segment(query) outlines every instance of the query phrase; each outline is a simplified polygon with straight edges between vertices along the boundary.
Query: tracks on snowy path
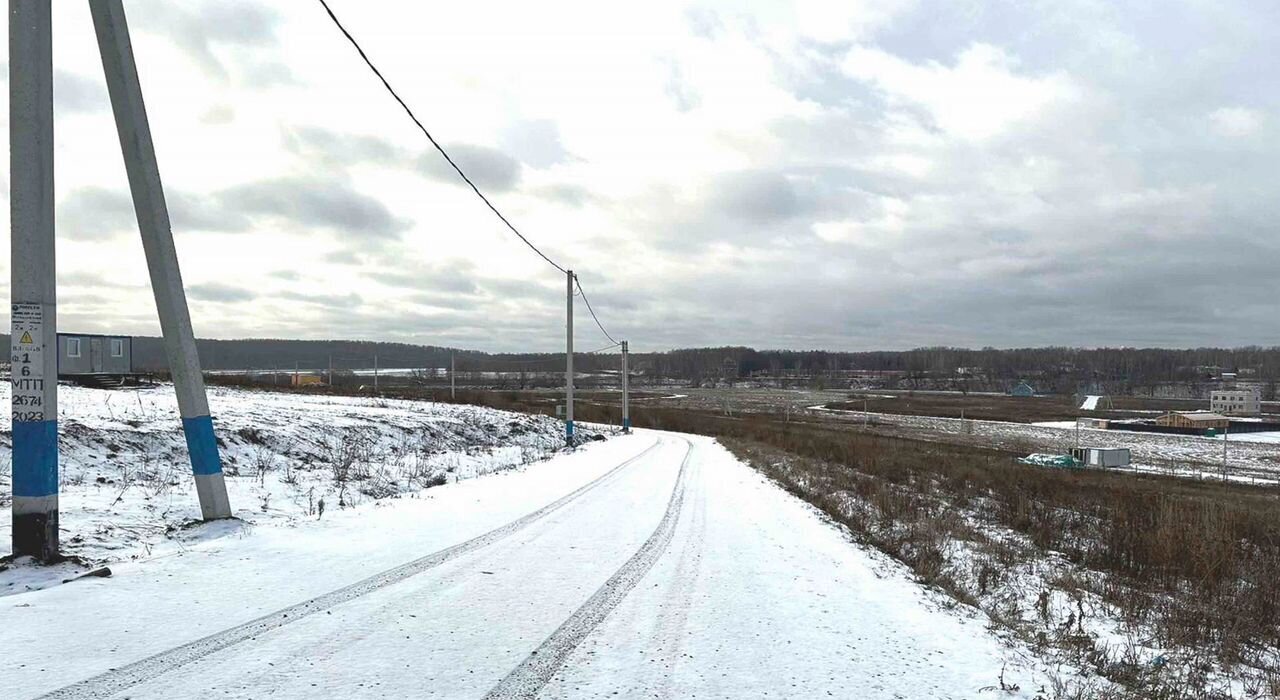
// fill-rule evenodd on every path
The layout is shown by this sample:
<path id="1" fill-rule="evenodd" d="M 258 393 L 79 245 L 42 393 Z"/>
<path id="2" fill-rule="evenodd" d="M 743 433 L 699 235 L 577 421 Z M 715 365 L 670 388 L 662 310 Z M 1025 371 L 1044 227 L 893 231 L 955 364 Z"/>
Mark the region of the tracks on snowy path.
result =
<path id="1" fill-rule="evenodd" d="M 270 631 L 389 586 L 503 539 L 560 509 L 609 481 L 627 467 L 649 455 L 663 443 L 656 439 L 653 444 L 586 484 L 545 506 L 479 536 L 387 570 L 360 581 L 268 614 L 253 620 L 92 677 L 40 696 L 44 699 L 80 700 L 107 697 Z M 682 463 L 681 479 L 685 471 Z"/>
<path id="2" fill-rule="evenodd" d="M 682 509 L 693 446 L 687 439 L 687 448 L 666 510 L 657 527 L 646 541 L 595 593 L 485 696 L 485 700 L 505 700 L 513 698 L 534 698 L 562 667 L 567 658 L 579 645 L 617 606 L 653 566 L 666 549 L 671 540 Z"/>

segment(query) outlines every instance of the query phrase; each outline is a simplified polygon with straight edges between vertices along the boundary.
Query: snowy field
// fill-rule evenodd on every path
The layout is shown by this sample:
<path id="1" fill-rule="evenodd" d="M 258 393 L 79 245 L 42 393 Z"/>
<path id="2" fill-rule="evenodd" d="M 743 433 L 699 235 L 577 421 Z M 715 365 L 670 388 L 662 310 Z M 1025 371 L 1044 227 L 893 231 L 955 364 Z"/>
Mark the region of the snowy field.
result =
<path id="1" fill-rule="evenodd" d="M 1078 443 L 1081 447 L 1130 448 L 1132 457 L 1132 469 L 1192 477 L 1222 478 L 1224 446 L 1222 436 L 1217 438 L 1083 428 L 1077 429 L 1072 421 L 1057 421 L 1036 424 L 891 414 L 871 412 L 866 419 L 877 425 L 900 428 L 923 437 L 944 437 L 949 440 L 1030 452 L 1063 453 Z M 1226 449 L 1227 474 L 1234 480 L 1257 483 L 1280 483 L 1280 437 L 1273 433 L 1228 435 Z M 865 419 L 862 411 L 828 409 L 821 405 L 809 407 L 813 411 L 855 422 Z"/>
<path id="2" fill-rule="evenodd" d="M 720 698 L 1034 698 L 1069 671 L 1046 668 L 1026 649 L 992 635 L 987 617 L 919 587 L 902 565 L 852 543 L 845 533 L 707 438 L 639 431 L 528 467 L 431 489 L 429 498 L 378 500 L 305 525 L 255 528 L 238 537 L 203 541 L 174 556 L 123 563 L 111 579 L 90 579 L 13 596 L 0 614 L 10 634 L 0 635 L 0 652 L 10 667 L 6 685 L 14 698 L 48 697 L 507 698 L 691 697 Z"/>
<path id="3" fill-rule="evenodd" d="M 240 523 L 198 526 L 200 515 L 172 385 L 134 390 L 106 390 L 59 386 L 60 508 L 63 551 L 90 562 L 115 561 L 183 549 L 201 538 L 269 523 L 289 526 L 300 521 L 331 517 L 337 511 L 388 498 L 420 498 L 432 487 L 545 459 L 563 446 L 563 424 L 553 419 L 468 406 L 372 398 L 289 394 L 209 387 L 209 399 L 221 450 L 231 503 Z M 7 418 L 0 446 L 0 547 L 9 546 L 10 441 Z M 0 595 L 44 582 L 51 574 L 14 568 L 0 572 Z M 8 402 L 8 383 L 0 391 L 0 402 Z"/>

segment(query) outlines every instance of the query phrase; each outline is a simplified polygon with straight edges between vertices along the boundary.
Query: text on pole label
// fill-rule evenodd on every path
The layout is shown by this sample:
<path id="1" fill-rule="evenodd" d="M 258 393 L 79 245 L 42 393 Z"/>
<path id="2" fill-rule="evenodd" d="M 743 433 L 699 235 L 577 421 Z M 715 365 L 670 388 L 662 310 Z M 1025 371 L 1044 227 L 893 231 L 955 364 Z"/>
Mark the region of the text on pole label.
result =
<path id="1" fill-rule="evenodd" d="M 11 353 L 12 417 L 13 421 L 44 421 L 44 379 L 43 308 L 42 304 L 14 303 L 11 308 Z"/>

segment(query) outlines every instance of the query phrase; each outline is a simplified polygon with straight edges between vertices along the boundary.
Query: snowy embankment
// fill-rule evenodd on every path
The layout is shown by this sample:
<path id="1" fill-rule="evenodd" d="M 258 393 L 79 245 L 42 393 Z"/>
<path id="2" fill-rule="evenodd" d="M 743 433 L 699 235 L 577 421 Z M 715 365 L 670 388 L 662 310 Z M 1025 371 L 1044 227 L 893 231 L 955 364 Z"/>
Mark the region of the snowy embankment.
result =
<path id="1" fill-rule="evenodd" d="M 338 510 L 390 497 L 416 497 L 423 489 L 541 460 L 563 447 L 563 425 L 554 419 L 470 406 L 374 398 L 291 394 L 211 387 L 209 395 L 233 509 L 242 524 L 195 527 L 200 515 L 172 385 L 134 390 L 104 390 L 59 386 L 60 510 L 63 552 L 91 562 L 136 558 L 152 554 L 155 547 L 183 547 L 192 540 L 264 523 L 288 524 L 328 517 Z M 0 436 L 0 541 L 10 542 L 10 429 L 6 423 Z M 34 572 L 0 572 L 0 595 L 32 585 Z M 0 401 L 8 402 L 8 384 L 0 390 Z"/>
<path id="2" fill-rule="evenodd" d="M 114 577 L 23 593 L 9 611 L 13 634 L 0 635 L 0 652 L 13 669 L 8 682 L 14 699 L 45 696 L 159 698 L 210 696 L 234 698 L 543 697 L 867 698 L 1038 698 L 1054 675 L 1019 643 L 1008 644 L 988 631 L 986 616 L 955 608 L 918 586 L 904 568 L 849 541 L 846 534 L 707 438 L 639 431 L 531 467 L 431 490 L 429 499 L 398 499 L 367 510 L 346 510 L 304 529 L 260 528 L 242 541 L 202 542 L 180 556 L 122 564 Z"/>

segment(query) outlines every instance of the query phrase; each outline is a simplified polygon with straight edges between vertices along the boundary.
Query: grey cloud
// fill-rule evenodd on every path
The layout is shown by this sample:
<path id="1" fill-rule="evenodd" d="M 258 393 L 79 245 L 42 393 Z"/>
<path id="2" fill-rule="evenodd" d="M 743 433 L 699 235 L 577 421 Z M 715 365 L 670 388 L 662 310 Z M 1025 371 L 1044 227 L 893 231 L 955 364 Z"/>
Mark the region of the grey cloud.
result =
<path id="1" fill-rule="evenodd" d="M 698 107 L 701 103 L 701 96 L 688 83 L 685 79 L 680 65 L 672 60 L 669 65 L 667 82 L 664 87 L 665 94 L 672 99 L 678 110 L 682 112 L 688 112 Z"/>
<path id="2" fill-rule="evenodd" d="M 410 227 L 410 222 L 391 213 L 379 200 L 356 191 L 346 182 L 314 178 L 283 177 L 236 186 L 218 193 L 217 200 L 223 209 L 248 215 L 279 217 L 304 227 L 317 227 L 370 240 L 393 240 Z"/>
<path id="3" fill-rule="evenodd" d="M 766 223 L 789 219 L 801 213 L 801 203 L 794 187 L 784 175 L 774 172 L 750 171 L 723 175 L 713 185 L 712 204 L 722 212 L 734 218 L 751 222 Z"/>
<path id="4" fill-rule="evenodd" d="M 329 307 L 348 309 L 360 306 L 364 301 L 357 293 L 341 294 L 316 294 L 287 291 L 283 291 L 272 295 L 277 298 Z"/>
<path id="5" fill-rule="evenodd" d="M 60 270 L 57 277 L 58 286 L 95 288 L 99 289 L 121 289 L 138 288 L 139 285 L 125 283 L 115 278 L 108 278 L 105 274 L 94 272 L 81 271 L 71 272 L 64 272 Z"/>
<path id="6" fill-rule="evenodd" d="M 218 49 L 258 48 L 278 45 L 276 30 L 280 17 L 268 5 L 242 0 L 204 0 L 194 3 L 174 3 L 163 0 L 152 0 L 131 5 L 130 19 L 140 27 L 170 39 L 210 75 L 225 80 L 231 76 Z"/>
<path id="7" fill-rule="evenodd" d="M 137 225 L 132 201 L 128 195 L 120 191 L 93 186 L 74 189 L 58 204 L 55 223 L 58 234 L 73 240 L 106 240 L 131 230 L 136 231 Z"/>
<path id="8" fill-rule="evenodd" d="M 504 130 L 500 141 L 502 150 L 534 168 L 543 169 L 569 160 L 569 155 L 562 145 L 558 128 L 554 121 L 547 120 L 522 120 L 514 123 Z"/>
<path id="9" fill-rule="evenodd" d="M 166 191 L 166 198 L 173 229 L 177 232 L 197 231 L 223 233 L 237 233 L 247 231 L 252 226 L 252 222 L 242 211 L 219 200 L 218 196 L 206 196 L 178 190 Z"/>
<path id="10" fill-rule="evenodd" d="M 368 277 L 392 287 L 425 291 L 429 290 L 457 295 L 472 295 L 478 292 L 475 268 L 470 262 L 458 260 L 419 268 L 414 270 L 396 270 L 380 269 L 366 273 Z"/>
<path id="11" fill-rule="evenodd" d="M 465 144 L 453 144 L 444 146 L 455 162 L 482 191 L 503 192 L 515 189 L 521 180 L 521 163 L 501 151 L 489 147 Z M 444 182 L 467 186 L 440 154 L 432 150 L 423 154 L 417 161 L 419 171 L 426 176 Z"/>
<path id="12" fill-rule="evenodd" d="M 277 61 L 268 61 L 245 66 L 242 69 L 245 84 L 250 87 L 262 89 L 284 86 L 300 85 L 299 82 L 287 64 Z"/>
<path id="13" fill-rule="evenodd" d="M 227 303 L 236 303 L 250 301 L 259 296 L 254 292 L 250 290 L 220 283 L 203 283 L 188 286 L 187 291 L 189 296 L 200 301 Z"/>
<path id="14" fill-rule="evenodd" d="M 235 109 L 229 105 L 223 104 L 211 106 L 201 117 L 201 122 L 205 124 L 214 125 L 224 125 L 232 122 L 235 118 Z"/>
<path id="15" fill-rule="evenodd" d="M 454 294 L 423 292 L 410 295 L 409 300 L 416 304 L 443 309 L 448 309 L 456 311 L 472 310 L 480 307 L 479 299 Z"/>
<path id="16" fill-rule="evenodd" d="M 296 281 L 301 279 L 301 275 L 297 272 L 293 270 L 277 270 L 269 273 L 273 278 L 289 281 Z"/>
<path id="17" fill-rule="evenodd" d="M 709 8 L 694 7 L 686 11 L 685 18 L 691 32 L 696 36 L 706 39 L 712 39 L 724 29 L 723 24 L 717 13 Z"/>
<path id="18" fill-rule="evenodd" d="M 580 208 L 588 203 L 599 202 L 600 198 L 585 187 L 571 184 L 556 184 L 538 188 L 534 194 L 575 208 Z"/>
<path id="19" fill-rule="evenodd" d="M 767 126 L 769 132 L 733 141 L 744 168 L 694 183 L 676 181 L 630 200 L 601 202 L 573 182 L 531 189 L 531 194 L 571 206 L 592 202 L 625 233 L 571 251 L 581 269 L 618 273 L 620 286 L 586 285 L 605 322 L 650 347 L 737 343 L 769 347 L 900 348 L 921 345 L 1213 345 L 1275 342 L 1275 208 L 1280 196 L 1272 171 L 1280 151 L 1280 79 L 1272 69 L 1280 55 L 1269 29 L 1280 25 L 1279 8 L 1263 3 L 1183 3 L 1153 14 L 1143 5 L 1085 2 L 987 3 L 921 3 L 867 42 L 919 67 L 954 66 L 960 53 L 979 42 L 1008 53 L 1008 69 L 1021 76 L 1061 75 L 1078 94 L 977 144 L 953 139 L 930 123 L 930 114 L 842 71 L 845 46 L 802 46 L 803 56 L 780 56 L 772 74 L 806 107 Z M 479 271 L 390 265 L 376 281 L 405 291 L 384 308 L 354 310 L 313 304 L 277 321 L 280 334 L 309 335 L 323 327 L 340 333 L 503 349 L 552 348 L 562 340 L 563 280 L 484 278 Z M 309 167 L 352 162 L 419 169 L 430 177 L 462 184 L 436 153 L 404 152 L 361 136 L 294 132 L 294 147 Z M 171 197 L 175 219 L 245 231 L 259 217 L 281 217 L 296 225 L 314 225 L 281 188 L 267 180 L 264 200 L 211 193 L 188 206 Z M 508 140 L 502 150 L 451 147 L 487 192 L 519 187 L 522 161 L 533 168 L 565 156 L 553 148 L 525 152 Z M 1263 115 L 1257 131 L 1229 140 L 1214 131 L 1207 114 L 1238 106 Z M 689 27 L 703 38 L 717 38 L 750 21 L 725 25 L 712 11 L 690 12 Z M 234 69 L 255 63 L 235 59 L 221 40 L 208 40 L 209 54 Z M 693 104 L 677 68 L 670 89 L 678 104 Z M 659 274 L 627 273 L 618 250 Z M 92 236 L 112 217 L 86 206 Z M 845 232 L 824 240 L 813 233 L 819 223 Z M 355 263 L 381 259 L 347 250 L 336 253 Z"/>
<path id="20" fill-rule="evenodd" d="M 55 114 L 92 113 L 106 111 L 110 106 L 103 78 L 94 79 L 60 69 L 54 69 L 54 88 Z"/>
<path id="21" fill-rule="evenodd" d="M 329 252 L 325 254 L 324 260 L 329 263 L 345 265 L 358 265 L 363 264 L 363 259 L 355 251 L 343 249 Z"/>
<path id="22" fill-rule="evenodd" d="M 404 158 L 400 150 L 387 140 L 377 136 L 340 133 L 321 128 L 305 126 L 284 131 L 284 146 L 291 152 L 310 161 L 337 166 L 347 166 L 366 163 L 381 164 L 394 164 Z"/>
<path id="23" fill-rule="evenodd" d="M 562 304 L 564 292 L 563 280 L 558 284 L 549 284 L 538 279 L 515 279 L 481 278 L 476 281 L 483 291 L 492 296 L 509 299 L 516 299 L 525 302 L 533 300 L 539 303 L 547 299 L 558 299 Z"/>
<path id="24" fill-rule="evenodd" d="M 837 166 L 825 167 L 810 166 L 788 170 L 761 169 L 721 173 L 705 184 L 697 198 L 685 199 L 667 190 L 655 190 L 627 212 L 632 218 L 624 219 L 624 228 L 646 232 L 673 250 L 694 250 L 716 243 L 728 243 L 739 246 L 774 245 L 778 240 L 807 241 L 815 238 L 812 226 L 815 222 L 841 219 L 856 214 L 866 214 L 876 209 L 874 195 L 860 188 L 858 173 Z"/>

